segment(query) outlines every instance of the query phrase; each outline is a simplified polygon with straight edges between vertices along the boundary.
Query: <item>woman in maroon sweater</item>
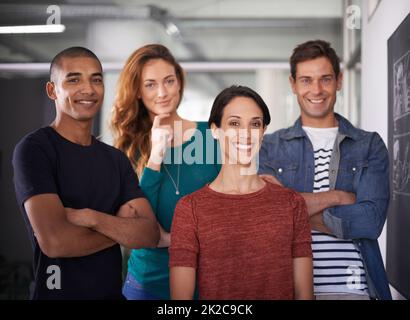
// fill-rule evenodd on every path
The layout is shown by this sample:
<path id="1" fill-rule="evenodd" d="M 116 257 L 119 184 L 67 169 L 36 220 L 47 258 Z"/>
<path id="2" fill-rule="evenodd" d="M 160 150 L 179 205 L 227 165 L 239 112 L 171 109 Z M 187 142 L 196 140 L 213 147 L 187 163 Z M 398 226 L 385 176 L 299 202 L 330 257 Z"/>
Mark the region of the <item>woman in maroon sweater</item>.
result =
<path id="1" fill-rule="evenodd" d="M 198 283 L 200 299 L 313 299 L 311 236 L 307 210 L 303 198 L 293 191 L 261 179 L 257 174 L 256 156 L 258 153 L 264 132 L 270 121 L 269 110 L 261 97 L 249 87 L 233 86 L 224 90 L 217 96 L 213 105 L 209 121 L 213 136 L 220 144 L 222 159 L 222 168 L 216 179 L 201 189 L 181 199 L 177 204 L 171 231 L 170 262 L 170 275 L 171 297 L 175 299 L 193 299 L 195 284 Z"/>

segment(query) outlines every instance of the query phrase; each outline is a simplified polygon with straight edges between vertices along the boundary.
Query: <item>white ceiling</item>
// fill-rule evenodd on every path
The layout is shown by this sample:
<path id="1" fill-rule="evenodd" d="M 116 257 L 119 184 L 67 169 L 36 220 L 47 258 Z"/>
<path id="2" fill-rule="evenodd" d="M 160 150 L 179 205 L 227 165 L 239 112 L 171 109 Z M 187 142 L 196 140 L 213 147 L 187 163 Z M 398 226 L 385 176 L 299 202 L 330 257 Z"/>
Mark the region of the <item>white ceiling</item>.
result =
<path id="1" fill-rule="evenodd" d="M 66 24 L 66 31 L 60 34 L 0 35 L 0 62 L 47 62 L 59 51 L 69 46 L 78 45 L 87 46 L 96 51 L 103 61 L 121 62 L 137 47 L 148 42 L 160 42 L 168 46 L 180 60 L 197 61 L 286 61 L 295 45 L 312 38 L 320 38 L 330 41 L 341 56 L 341 38 L 342 0 L 191 0 L 139 0 L 87 1 L 69 0 L 53 2 L 61 7 L 61 23 Z M 44 24 L 48 17 L 46 9 L 50 1 L 32 1 L 21 4 L 11 1 L 7 4 L 3 1 L 0 5 L 0 25 L 25 24 Z M 174 35 L 168 35 L 170 27 L 174 27 Z"/>

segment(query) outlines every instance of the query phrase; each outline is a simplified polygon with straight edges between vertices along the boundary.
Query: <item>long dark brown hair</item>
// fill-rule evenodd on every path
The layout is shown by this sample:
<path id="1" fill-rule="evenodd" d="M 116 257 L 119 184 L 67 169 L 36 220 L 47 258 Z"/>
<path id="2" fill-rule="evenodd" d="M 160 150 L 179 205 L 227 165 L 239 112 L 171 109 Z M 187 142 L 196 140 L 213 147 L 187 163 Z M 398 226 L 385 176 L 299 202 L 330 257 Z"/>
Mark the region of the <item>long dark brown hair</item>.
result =
<path id="1" fill-rule="evenodd" d="M 138 176 L 141 176 L 142 172 L 148 161 L 151 150 L 151 133 L 152 123 L 147 110 L 143 102 L 140 98 L 141 76 L 144 65 L 149 61 L 155 59 L 161 59 L 169 63 L 174 66 L 176 75 L 180 86 L 180 102 L 182 98 L 184 87 L 184 73 L 181 67 L 170 52 L 165 46 L 158 44 L 149 44 L 138 49 L 128 58 L 119 78 L 111 123 L 111 127 L 114 135 L 114 145 L 128 156 Z"/>

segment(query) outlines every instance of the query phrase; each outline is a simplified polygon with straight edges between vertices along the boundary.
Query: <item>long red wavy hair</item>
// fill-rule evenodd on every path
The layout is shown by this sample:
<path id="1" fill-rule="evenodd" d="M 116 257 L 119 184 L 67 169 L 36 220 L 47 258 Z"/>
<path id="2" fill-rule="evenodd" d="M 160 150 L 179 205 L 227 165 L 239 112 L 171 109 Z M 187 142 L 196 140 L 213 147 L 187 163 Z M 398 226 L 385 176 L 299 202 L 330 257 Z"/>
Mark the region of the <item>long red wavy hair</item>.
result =
<path id="1" fill-rule="evenodd" d="M 123 151 L 127 156 L 131 162 L 136 173 L 141 176 L 142 172 L 148 161 L 151 150 L 151 133 L 152 123 L 147 110 L 142 100 L 138 98 L 140 94 L 141 80 L 141 76 L 144 65 L 149 61 L 155 59 L 161 59 L 169 63 L 174 66 L 176 75 L 180 86 L 180 102 L 182 98 L 185 82 L 183 69 L 176 61 L 172 54 L 165 46 L 158 44 L 150 44 L 142 47 L 133 52 L 127 60 L 118 80 L 116 96 L 112 113 L 111 126 L 114 136 L 114 146 Z"/>

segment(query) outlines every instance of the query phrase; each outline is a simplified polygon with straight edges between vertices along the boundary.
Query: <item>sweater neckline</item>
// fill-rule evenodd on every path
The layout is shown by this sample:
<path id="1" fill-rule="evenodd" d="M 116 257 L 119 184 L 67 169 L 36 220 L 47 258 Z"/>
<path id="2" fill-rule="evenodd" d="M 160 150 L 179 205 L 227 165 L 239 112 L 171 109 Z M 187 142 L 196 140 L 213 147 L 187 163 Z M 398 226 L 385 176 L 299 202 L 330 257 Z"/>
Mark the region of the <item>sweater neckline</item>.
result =
<path id="1" fill-rule="evenodd" d="M 268 190 L 270 186 L 269 187 L 270 182 L 264 181 L 265 185 L 260 189 L 256 191 L 250 193 L 242 194 L 229 194 L 216 191 L 210 188 L 209 183 L 207 183 L 204 187 L 205 191 L 213 195 L 221 198 L 234 199 L 247 199 L 259 196 L 264 193 Z"/>

